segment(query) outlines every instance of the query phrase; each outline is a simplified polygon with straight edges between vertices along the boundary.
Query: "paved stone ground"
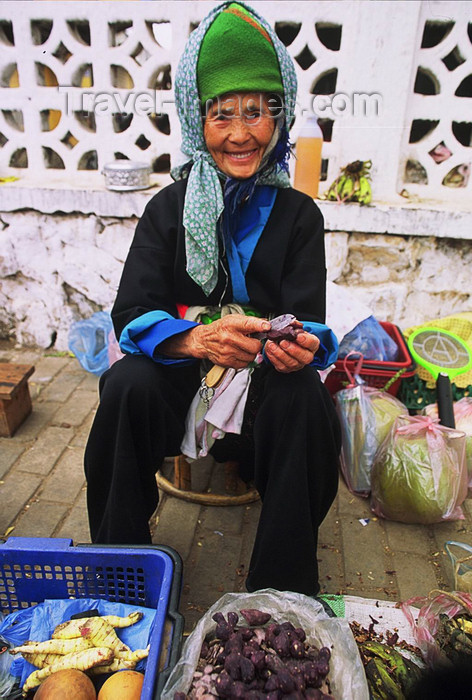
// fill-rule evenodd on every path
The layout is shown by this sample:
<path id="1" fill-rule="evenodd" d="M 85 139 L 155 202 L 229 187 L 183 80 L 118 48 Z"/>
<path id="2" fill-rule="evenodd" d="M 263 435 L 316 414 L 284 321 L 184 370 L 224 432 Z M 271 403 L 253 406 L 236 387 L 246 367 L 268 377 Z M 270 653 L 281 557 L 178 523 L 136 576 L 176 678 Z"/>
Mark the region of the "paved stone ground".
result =
<path id="1" fill-rule="evenodd" d="M 84 371 L 75 358 L 51 352 L 16 347 L 0 340 L 0 361 L 33 364 L 36 369 L 29 382 L 34 411 L 11 438 L 0 438 L 0 536 L 67 537 L 78 543 L 90 541 L 86 515 L 85 496 L 86 488 L 82 464 L 84 447 L 98 400 L 96 377 Z M 454 577 L 443 544 L 450 539 L 472 544 L 472 498 L 464 503 L 465 520 L 431 526 L 407 525 L 378 519 L 371 513 L 368 501 L 352 495 L 341 482 L 337 498 L 321 527 L 319 557 L 322 591 L 330 593 L 345 593 L 369 598 L 395 601 L 426 594 L 433 588 L 452 590 Z M 154 543 L 172 545 L 182 556 L 184 569 L 181 610 L 186 620 L 186 630 L 190 631 L 206 609 L 225 592 L 242 590 L 260 508 L 260 503 L 234 507 L 205 507 L 185 502 L 163 494 L 159 507 L 151 522 Z M 222 470 L 207 460 L 201 463 L 197 487 L 221 489 Z M 163 468 L 168 473 L 172 464 L 166 463 Z"/>

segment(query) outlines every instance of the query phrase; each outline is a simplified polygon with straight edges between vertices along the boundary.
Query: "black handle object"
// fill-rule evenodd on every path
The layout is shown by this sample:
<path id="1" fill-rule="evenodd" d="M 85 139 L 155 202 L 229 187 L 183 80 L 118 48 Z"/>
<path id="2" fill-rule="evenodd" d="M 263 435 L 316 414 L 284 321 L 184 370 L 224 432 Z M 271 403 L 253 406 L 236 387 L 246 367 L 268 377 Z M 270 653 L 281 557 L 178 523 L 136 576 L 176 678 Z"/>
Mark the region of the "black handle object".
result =
<path id="1" fill-rule="evenodd" d="M 444 426 L 455 429 L 455 422 L 453 406 L 452 390 L 449 376 L 445 373 L 439 373 L 436 383 L 436 387 L 438 410 L 439 422 Z"/>
<path id="2" fill-rule="evenodd" d="M 167 667 L 160 672 L 158 676 L 156 686 L 154 691 L 153 700 L 159 700 L 169 676 L 180 657 L 183 643 L 184 621 L 184 617 L 179 613 L 175 611 L 169 611 L 168 615 L 173 622 L 173 634 L 168 661 Z"/>

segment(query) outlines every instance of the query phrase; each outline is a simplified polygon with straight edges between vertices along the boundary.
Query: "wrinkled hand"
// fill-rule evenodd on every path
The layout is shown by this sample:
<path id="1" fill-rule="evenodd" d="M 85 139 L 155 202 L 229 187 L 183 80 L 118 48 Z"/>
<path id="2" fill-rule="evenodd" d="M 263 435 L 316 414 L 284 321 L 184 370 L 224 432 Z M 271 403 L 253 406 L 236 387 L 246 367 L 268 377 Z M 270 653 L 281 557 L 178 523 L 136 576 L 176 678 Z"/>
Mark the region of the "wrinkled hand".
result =
<path id="1" fill-rule="evenodd" d="M 265 351 L 267 358 L 272 364 L 276 370 L 283 373 L 296 372 L 312 362 L 320 344 L 319 339 L 314 335 L 304 331 L 298 334 L 295 341 L 283 340 L 278 343 L 268 340 L 265 345 Z"/>
<path id="2" fill-rule="evenodd" d="M 259 339 L 250 337 L 251 334 L 265 332 L 270 329 L 270 323 L 265 319 L 237 314 L 230 314 L 210 324 L 198 326 L 191 331 L 193 345 L 192 352 L 193 357 L 207 358 L 215 364 L 236 369 L 244 368 L 253 361 L 262 348 L 262 344 Z"/>
<path id="3" fill-rule="evenodd" d="M 269 320 L 238 314 L 230 314 L 209 324 L 200 324 L 187 331 L 175 335 L 162 342 L 159 346 L 159 352 L 174 358 L 182 358 L 193 357 L 199 359 L 208 359 L 216 365 L 238 369 L 244 368 L 253 361 L 262 348 L 261 340 L 250 335 L 255 334 L 264 334 L 271 328 Z"/>

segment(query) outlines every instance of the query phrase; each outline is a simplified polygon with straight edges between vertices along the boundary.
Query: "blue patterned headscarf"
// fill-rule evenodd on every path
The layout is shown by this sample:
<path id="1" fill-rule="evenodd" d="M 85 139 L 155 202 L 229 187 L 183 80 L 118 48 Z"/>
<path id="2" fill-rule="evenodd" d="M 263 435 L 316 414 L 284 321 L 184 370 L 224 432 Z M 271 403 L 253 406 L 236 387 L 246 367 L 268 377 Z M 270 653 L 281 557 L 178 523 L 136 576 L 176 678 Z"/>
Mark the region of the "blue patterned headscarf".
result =
<path id="1" fill-rule="evenodd" d="M 190 35 L 177 69 L 175 83 L 175 99 L 182 132 L 182 162 L 170 171 L 174 179 L 188 177 L 183 217 L 185 231 L 187 271 L 190 276 L 203 290 L 206 295 L 210 295 L 216 285 L 218 277 L 218 238 L 217 231 L 218 221 L 226 206 L 233 210 L 244 197 L 251 196 L 256 184 L 290 187 L 287 164 L 289 152 L 288 131 L 293 121 L 296 99 L 297 83 L 294 65 L 285 47 L 266 20 L 243 2 L 239 3 L 254 15 L 270 36 L 278 58 L 284 91 L 284 118 L 277 125 L 278 142 L 273 145 L 269 158 L 264 158 L 258 173 L 250 179 L 241 181 L 229 178 L 219 171 L 206 146 L 204 136 L 200 101 L 197 84 L 197 62 L 202 41 L 208 29 L 218 14 L 235 0 L 227 0 L 213 9 Z M 224 194 L 220 178 L 226 181 Z"/>

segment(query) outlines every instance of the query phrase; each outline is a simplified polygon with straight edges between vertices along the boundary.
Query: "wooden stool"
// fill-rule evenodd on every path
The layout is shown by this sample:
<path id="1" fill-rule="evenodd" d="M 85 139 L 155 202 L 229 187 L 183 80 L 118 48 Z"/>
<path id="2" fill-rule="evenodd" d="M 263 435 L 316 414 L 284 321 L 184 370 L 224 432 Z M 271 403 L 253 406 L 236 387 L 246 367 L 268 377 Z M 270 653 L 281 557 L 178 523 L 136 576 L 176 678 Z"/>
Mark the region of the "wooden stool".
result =
<path id="1" fill-rule="evenodd" d="M 159 472 L 156 477 L 158 487 L 167 493 L 181 499 L 203 505 L 214 506 L 244 505 L 259 500 L 259 494 L 255 488 L 248 489 L 245 493 L 236 495 L 207 493 L 203 492 L 196 492 L 191 490 L 191 468 L 192 464 L 187 461 L 184 455 L 174 456 L 174 478 L 173 483 L 166 478 Z M 236 486 L 238 482 L 238 462 L 234 461 L 229 461 L 224 464 L 225 472 L 225 486 L 227 491 L 236 490 Z"/>
<path id="2" fill-rule="evenodd" d="M 21 364 L 0 363 L 0 437 L 11 437 L 18 428 L 32 411 L 32 406 L 28 384 L 28 379 L 34 371 L 34 366 Z"/>

